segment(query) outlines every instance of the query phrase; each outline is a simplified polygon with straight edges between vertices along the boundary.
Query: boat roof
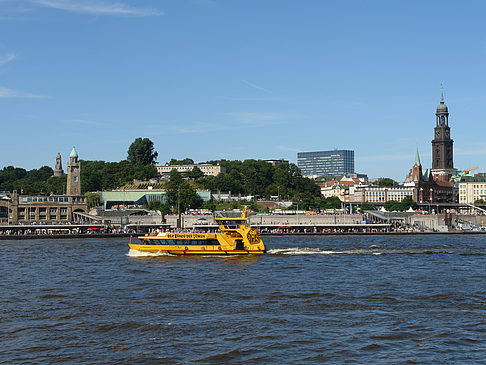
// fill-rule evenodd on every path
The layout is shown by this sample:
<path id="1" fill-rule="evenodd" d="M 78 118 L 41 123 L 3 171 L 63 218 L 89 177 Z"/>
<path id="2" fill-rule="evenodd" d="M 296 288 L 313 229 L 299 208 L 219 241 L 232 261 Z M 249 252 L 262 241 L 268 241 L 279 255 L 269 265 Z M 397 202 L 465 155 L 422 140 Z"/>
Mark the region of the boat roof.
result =
<path id="1" fill-rule="evenodd" d="M 228 220 L 235 221 L 245 221 L 248 219 L 246 218 L 240 218 L 242 217 L 235 218 L 227 217 L 223 218 L 219 217 L 215 218 L 217 217 L 213 218 L 217 221 L 224 221 Z"/>

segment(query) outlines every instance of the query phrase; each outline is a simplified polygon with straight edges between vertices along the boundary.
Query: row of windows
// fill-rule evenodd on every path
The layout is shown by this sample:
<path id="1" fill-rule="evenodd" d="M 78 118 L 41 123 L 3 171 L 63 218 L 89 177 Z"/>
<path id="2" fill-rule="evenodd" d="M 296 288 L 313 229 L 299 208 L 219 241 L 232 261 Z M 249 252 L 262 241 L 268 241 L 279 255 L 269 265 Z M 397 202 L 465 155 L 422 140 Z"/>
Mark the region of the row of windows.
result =
<path id="1" fill-rule="evenodd" d="M 36 220 L 36 215 L 31 213 L 32 214 L 28 214 L 27 216 L 29 220 L 34 221 Z M 57 216 L 55 215 L 49 215 L 49 220 L 54 221 L 58 220 L 57 219 Z M 19 214 L 18 216 L 18 220 L 25 220 L 26 215 L 22 214 Z M 47 220 L 47 215 L 39 215 L 39 220 Z M 67 215 L 60 215 L 60 220 L 67 220 Z"/>
<path id="2" fill-rule="evenodd" d="M 192 245 L 219 245 L 219 241 L 216 239 L 175 239 L 145 239 L 144 244 L 170 245 L 185 245 L 183 246 Z"/>
<path id="3" fill-rule="evenodd" d="M 69 202 L 69 198 L 67 197 L 22 197 L 21 200 L 23 203 L 38 202 Z"/>
<path id="4" fill-rule="evenodd" d="M 47 212 L 47 208 L 45 207 L 22 207 L 17 209 L 19 213 L 24 213 L 25 211 L 34 212 L 38 211 L 40 213 L 45 213 Z M 64 207 L 60 208 L 51 208 L 53 207 L 49 208 L 49 213 L 54 214 L 58 211 L 59 211 L 62 213 L 67 213 L 67 208 Z"/>

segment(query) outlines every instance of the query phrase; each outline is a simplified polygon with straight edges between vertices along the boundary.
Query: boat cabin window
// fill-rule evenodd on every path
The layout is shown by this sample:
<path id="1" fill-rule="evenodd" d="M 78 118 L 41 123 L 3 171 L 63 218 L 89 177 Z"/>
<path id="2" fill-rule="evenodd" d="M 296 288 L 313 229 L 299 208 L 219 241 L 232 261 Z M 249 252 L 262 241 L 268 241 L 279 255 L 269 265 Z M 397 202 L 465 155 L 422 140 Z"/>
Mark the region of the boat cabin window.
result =
<path id="1" fill-rule="evenodd" d="M 153 239 L 149 240 L 144 240 L 144 244 L 161 245 L 185 245 L 183 246 L 192 245 L 220 245 L 219 241 L 216 239 Z"/>
<path id="2" fill-rule="evenodd" d="M 244 222 L 239 220 L 222 220 L 217 222 L 219 223 L 219 224 L 224 226 L 226 230 L 227 229 L 237 229 L 239 225 L 244 224 Z"/>

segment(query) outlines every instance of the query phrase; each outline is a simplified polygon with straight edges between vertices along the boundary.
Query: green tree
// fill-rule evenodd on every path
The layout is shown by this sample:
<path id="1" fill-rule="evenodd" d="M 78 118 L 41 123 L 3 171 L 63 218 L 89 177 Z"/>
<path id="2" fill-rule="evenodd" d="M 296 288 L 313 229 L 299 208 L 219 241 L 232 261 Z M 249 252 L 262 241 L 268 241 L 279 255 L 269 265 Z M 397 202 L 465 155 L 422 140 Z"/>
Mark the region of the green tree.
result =
<path id="1" fill-rule="evenodd" d="M 385 209 L 389 211 L 404 211 L 409 209 L 410 208 L 414 209 L 415 207 L 416 209 L 416 204 L 410 196 L 406 196 L 408 197 L 403 198 L 401 202 L 393 201 L 387 201 L 384 205 Z"/>
<path id="2" fill-rule="evenodd" d="M 187 176 L 192 179 L 197 180 L 204 176 L 204 174 L 196 165 L 192 170 L 187 173 Z"/>
<path id="3" fill-rule="evenodd" d="M 402 210 L 407 210 L 410 208 L 415 209 L 417 208 L 417 204 L 413 201 L 412 197 L 408 196 L 407 196 L 401 200 L 401 206 Z"/>
<path id="4" fill-rule="evenodd" d="M 397 182 L 390 178 L 382 178 L 375 183 L 376 186 L 383 187 L 396 187 L 400 185 Z"/>
<path id="5" fill-rule="evenodd" d="M 147 165 L 154 164 L 159 154 L 154 150 L 153 142 L 147 138 L 137 138 L 130 146 L 128 150 L 128 155 L 127 159 L 130 163 L 134 164 Z"/>
<path id="6" fill-rule="evenodd" d="M 183 181 L 178 185 L 172 185 L 167 192 L 168 200 L 169 204 L 173 207 L 173 211 L 176 213 L 182 212 L 188 209 L 189 207 L 194 208 L 198 208 L 202 203 L 197 195 L 195 190 L 191 186 L 188 181 Z"/>
<path id="7" fill-rule="evenodd" d="M 376 210 L 376 207 L 373 205 L 365 202 L 363 203 L 362 203 L 360 207 L 360 211 L 363 212 L 367 210 Z"/>
<path id="8" fill-rule="evenodd" d="M 176 188 L 183 182 L 183 178 L 181 173 L 178 170 L 174 169 L 173 171 L 172 169 L 169 175 L 169 188 Z"/>
<path id="9" fill-rule="evenodd" d="M 323 200 L 324 205 L 321 207 L 324 209 L 339 209 L 342 207 L 342 203 L 340 199 L 338 197 L 332 196 L 334 197 L 329 197 Z"/>
<path id="10" fill-rule="evenodd" d="M 47 179 L 45 187 L 45 192 L 49 194 L 53 194 L 60 195 L 64 194 L 66 190 L 67 181 L 67 177 L 68 176 L 65 175 L 61 176 L 51 176 L 51 177 Z"/>
<path id="11" fill-rule="evenodd" d="M 213 201 L 206 201 L 202 203 L 201 206 L 202 209 L 207 209 L 211 211 L 213 211 L 217 210 L 217 206 L 215 202 Z"/>
<path id="12" fill-rule="evenodd" d="M 403 211 L 401 203 L 396 201 L 388 201 L 384 203 L 384 208 L 388 211 Z"/>
<path id="13" fill-rule="evenodd" d="M 180 160 L 174 159 L 172 158 L 169 163 L 169 165 L 173 166 L 174 165 L 193 165 L 194 163 L 194 161 L 193 160 L 189 158 L 184 158 L 186 159 Z"/>
<path id="14" fill-rule="evenodd" d="M 101 204 L 101 201 L 99 193 L 87 192 L 85 195 L 87 199 L 88 207 L 91 208 L 98 206 Z"/>

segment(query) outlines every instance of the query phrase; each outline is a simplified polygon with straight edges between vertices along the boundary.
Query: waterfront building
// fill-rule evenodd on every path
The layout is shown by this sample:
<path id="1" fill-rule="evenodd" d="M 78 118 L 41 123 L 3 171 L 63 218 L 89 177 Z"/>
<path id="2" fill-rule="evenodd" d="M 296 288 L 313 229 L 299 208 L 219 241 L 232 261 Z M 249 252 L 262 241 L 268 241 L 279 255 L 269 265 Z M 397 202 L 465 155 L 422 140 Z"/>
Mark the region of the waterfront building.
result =
<path id="1" fill-rule="evenodd" d="M 344 176 L 339 181 L 335 181 L 335 180 L 323 182 L 319 184 L 321 191 L 321 195 L 325 198 L 333 197 L 337 197 L 343 202 L 348 202 L 353 201 L 354 195 L 357 188 L 362 186 L 367 182 L 367 178 L 348 177 Z"/>
<path id="2" fill-rule="evenodd" d="M 9 215 L 8 224 L 39 224 L 70 223 L 75 221 L 74 213 L 86 213 L 88 209 L 86 197 L 82 196 L 56 195 L 51 195 L 47 196 L 41 195 L 18 195 L 15 190 L 9 197 L 8 205 Z"/>
<path id="3" fill-rule="evenodd" d="M 474 176 L 462 176 L 458 182 L 459 194 L 459 204 L 474 204 L 476 201 L 481 200 L 486 201 L 486 176 L 478 174 Z"/>
<path id="4" fill-rule="evenodd" d="M 159 201 L 164 204 L 167 200 L 167 194 L 165 190 L 157 189 L 128 189 L 126 190 L 103 191 L 101 194 L 101 199 L 104 209 L 124 209 L 134 207 L 140 207 L 153 201 Z"/>
<path id="5" fill-rule="evenodd" d="M 63 195 L 18 195 L 17 191 L 5 194 L 0 201 L 0 209 L 5 210 L 7 214 L 2 220 L 1 224 L 46 224 L 71 223 L 76 221 L 77 216 L 87 213 L 88 209 L 87 201 L 86 197 L 81 195 L 80 164 L 74 146 L 70 156 L 70 161 L 67 165 L 67 194 Z"/>
<path id="6" fill-rule="evenodd" d="M 354 173 L 354 151 L 350 150 L 333 150 L 331 151 L 299 152 L 297 155 L 297 163 L 302 172 L 302 176 L 339 176 L 351 173 Z"/>
<path id="7" fill-rule="evenodd" d="M 192 171 L 195 167 L 199 168 L 203 173 L 204 175 L 209 176 L 217 176 L 219 173 L 226 172 L 226 168 L 217 164 L 218 165 L 204 164 L 178 165 L 171 165 L 165 164 L 167 165 L 157 165 L 156 167 L 158 175 L 163 175 L 170 174 L 171 170 L 176 170 L 182 173 L 184 172 L 188 172 Z"/>
<path id="8" fill-rule="evenodd" d="M 349 189 L 345 186 L 344 186 L 337 183 L 330 185 L 321 187 L 321 195 L 325 198 L 336 197 L 340 199 L 341 201 L 345 201 L 346 200 L 345 196 L 349 194 Z"/>
<path id="9" fill-rule="evenodd" d="M 383 203 L 389 201 L 395 201 L 400 202 L 406 197 L 413 197 L 413 193 L 414 189 L 410 187 L 402 186 L 404 187 L 383 187 L 368 186 L 356 189 L 354 193 L 355 197 L 362 196 L 363 198 L 363 202 L 372 203 Z M 354 201 L 359 201 L 355 199 Z"/>
<path id="10" fill-rule="evenodd" d="M 167 192 L 162 189 L 128 189 L 124 190 L 105 191 L 101 193 L 102 202 L 104 209 L 123 209 L 137 207 L 141 207 L 153 201 L 159 201 L 164 204 L 167 200 Z M 211 200 L 211 193 L 206 190 L 197 190 L 196 195 L 203 201 L 207 201 Z"/>
<path id="11" fill-rule="evenodd" d="M 444 181 L 438 178 L 436 180 L 429 169 L 423 170 L 420 159 L 418 148 L 417 149 L 414 164 L 411 169 L 405 180 L 404 186 L 409 187 L 413 189 L 413 193 L 412 197 L 415 202 L 420 203 L 449 203 L 453 201 L 453 184 L 447 181 Z"/>

